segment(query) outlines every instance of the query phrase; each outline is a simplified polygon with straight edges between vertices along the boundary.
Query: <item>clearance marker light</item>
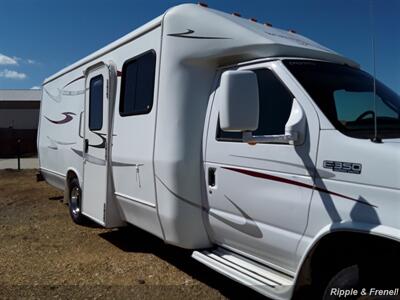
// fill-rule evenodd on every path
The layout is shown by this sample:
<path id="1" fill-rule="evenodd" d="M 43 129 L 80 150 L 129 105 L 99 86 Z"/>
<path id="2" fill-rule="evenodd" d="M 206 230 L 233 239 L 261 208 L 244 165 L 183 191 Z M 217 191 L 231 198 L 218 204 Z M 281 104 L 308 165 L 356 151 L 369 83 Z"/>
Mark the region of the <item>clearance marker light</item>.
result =
<path id="1" fill-rule="evenodd" d="M 232 15 L 239 17 L 241 17 L 241 14 L 236 12 L 233 12 Z"/>
<path id="2" fill-rule="evenodd" d="M 208 8 L 208 5 L 206 3 L 202 2 L 200 2 L 196 3 L 200 6 Z"/>

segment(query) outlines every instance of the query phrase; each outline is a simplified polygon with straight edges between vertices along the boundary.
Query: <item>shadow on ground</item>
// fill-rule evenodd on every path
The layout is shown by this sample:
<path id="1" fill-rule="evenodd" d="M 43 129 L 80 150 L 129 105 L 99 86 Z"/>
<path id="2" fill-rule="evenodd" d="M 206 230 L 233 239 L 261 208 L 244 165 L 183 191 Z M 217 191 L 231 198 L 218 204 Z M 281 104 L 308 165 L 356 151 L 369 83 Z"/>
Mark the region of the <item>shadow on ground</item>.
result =
<path id="1" fill-rule="evenodd" d="M 49 197 L 49 200 L 52 200 L 57 201 L 57 200 L 61 202 L 63 202 L 61 201 L 65 198 L 61 195 L 56 195 L 58 196 Z"/>
<path id="2" fill-rule="evenodd" d="M 143 253 L 147 253 L 155 255 L 176 267 L 190 276 L 217 290 L 226 297 L 232 299 L 260 299 L 267 299 L 251 289 L 236 282 L 216 272 L 194 260 L 191 256 L 192 251 L 165 244 L 162 240 L 134 226 L 128 226 L 126 227 L 99 234 L 99 236 L 111 243 L 120 249 L 126 252 Z"/>

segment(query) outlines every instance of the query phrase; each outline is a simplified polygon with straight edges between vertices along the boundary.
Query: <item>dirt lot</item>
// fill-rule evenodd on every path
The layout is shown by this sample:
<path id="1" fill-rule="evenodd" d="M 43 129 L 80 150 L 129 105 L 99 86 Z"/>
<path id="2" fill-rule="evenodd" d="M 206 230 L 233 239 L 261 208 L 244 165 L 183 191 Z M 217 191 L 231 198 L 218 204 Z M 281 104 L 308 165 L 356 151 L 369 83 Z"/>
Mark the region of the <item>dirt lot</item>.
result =
<path id="1" fill-rule="evenodd" d="M 26 298 L 35 299 L 53 298 L 58 299 L 154 299 L 198 298 L 203 299 L 244 298 L 250 299 L 261 298 L 258 294 L 218 274 L 190 258 L 190 252 L 164 244 L 162 241 L 143 231 L 132 226 L 121 229 L 107 230 L 93 225 L 85 227 L 74 225 L 69 217 L 67 207 L 61 203 L 62 193 L 43 182 L 35 183 L 35 171 L 21 171 L 1 170 L 0 175 L 0 299 Z"/>

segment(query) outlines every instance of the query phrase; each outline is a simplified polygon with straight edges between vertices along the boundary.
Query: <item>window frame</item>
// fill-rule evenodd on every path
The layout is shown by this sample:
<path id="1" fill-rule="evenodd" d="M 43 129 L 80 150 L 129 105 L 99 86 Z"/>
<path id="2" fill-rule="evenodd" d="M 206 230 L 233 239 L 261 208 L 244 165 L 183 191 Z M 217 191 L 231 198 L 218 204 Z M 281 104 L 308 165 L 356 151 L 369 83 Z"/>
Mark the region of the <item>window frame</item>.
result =
<path id="1" fill-rule="evenodd" d="M 88 127 L 90 131 L 98 131 L 102 129 L 103 127 L 104 107 L 104 77 L 102 74 L 98 74 L 98 75 L 92 77 L 89 82 L 89 114 Z M 92 82 L 95 80 L 99 80 L 97 79 L 101 78 L 102 91 L 101 112 L 101 124 L 100 128 L 91 128 L 92 113 L 91 109 L 92 105 Z"/>
<path id="2" fill-rule="evenodd" d="M 156 81 L 157 73 L 156 75 L 157 67 L 157 54 L 155 50 L 154 49 L 150 49 L 135 56 L 126 60 L 123 65 L 122 67 L 122 71 L 120 87 L 119 108 L 119 116 L 124 117 L 138 115 L 142 115 L 149 114 L 152 110 L 154 102 L 155 89 L 156 85 Z M 125 103 L 125 98 L 124 100 L 125 94 L 126 73 L 126 69 L 129 65 L 138 60 L 149 53 L 155 54 L 154 55 L 155 60 L 154 73 L 153 96 L 151 100 L 150 106 L 148 110 L 137 112 L 132 112 L 126 113 L 121 111 L 122 103 Z"/>
<path id="3" fill-rule="evenodd" d="M 234 69 L 237 70 L 245 70 L 254 71 L 264 69 L 271 71 L 274 76 L 282 85 L 287 91 L 290 96 L 292 97 L 292 101 L 295 101 L 295 97 L 284 81 L 280 77 L 271 67 L 267 66 L 266 67 L 264 63 L 261 65 L 254 66 L 250 66 Z M 246 143 L 242 140 L 243 138 L 243 132 L 239 132 L 241 135 L 241 139 L 231 139 L 218 137 L 218 136 L 220 132 L 224 132 L 220 127 L 219 116 L 219 112 L 218 115 L 216 124 L 215 139 L 215 140 L 219 142 L 238 143 Z M 282 145 L 286 145 L 290 143 L 288 142 L 278 142 L 280 143 L 272 142 L 264 142 L 258 144 L 267 144 Z M 250 131 L 253 133 L 257 130 L 253 131 Z M 223 72 L 221 72 L 220 76 L 221 76 Z M 261 135 L 255 135 L 258 136 L 263 136 Z M 224 70 L 224 72 L 226 71 L 228 70 Z"/>

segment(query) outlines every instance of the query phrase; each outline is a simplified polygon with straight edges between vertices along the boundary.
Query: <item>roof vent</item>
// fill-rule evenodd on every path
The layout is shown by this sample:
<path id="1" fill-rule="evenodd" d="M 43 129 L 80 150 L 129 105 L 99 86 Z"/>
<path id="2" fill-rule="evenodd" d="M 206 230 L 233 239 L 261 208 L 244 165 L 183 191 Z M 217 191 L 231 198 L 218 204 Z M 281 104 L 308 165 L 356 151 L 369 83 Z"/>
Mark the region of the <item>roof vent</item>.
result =
<path id="1" fill-rule="evenodd" d="M 234 16 L 241 17 L 241 14 L 236 12 L 233 12 L 232 15 Z"/>
<path id="2" fill-rule="evenodd" d="M 206 3 L 202 2 L 200 2 L 196 3 L 200 6 L 208 8 L 208 5 Z"/>

